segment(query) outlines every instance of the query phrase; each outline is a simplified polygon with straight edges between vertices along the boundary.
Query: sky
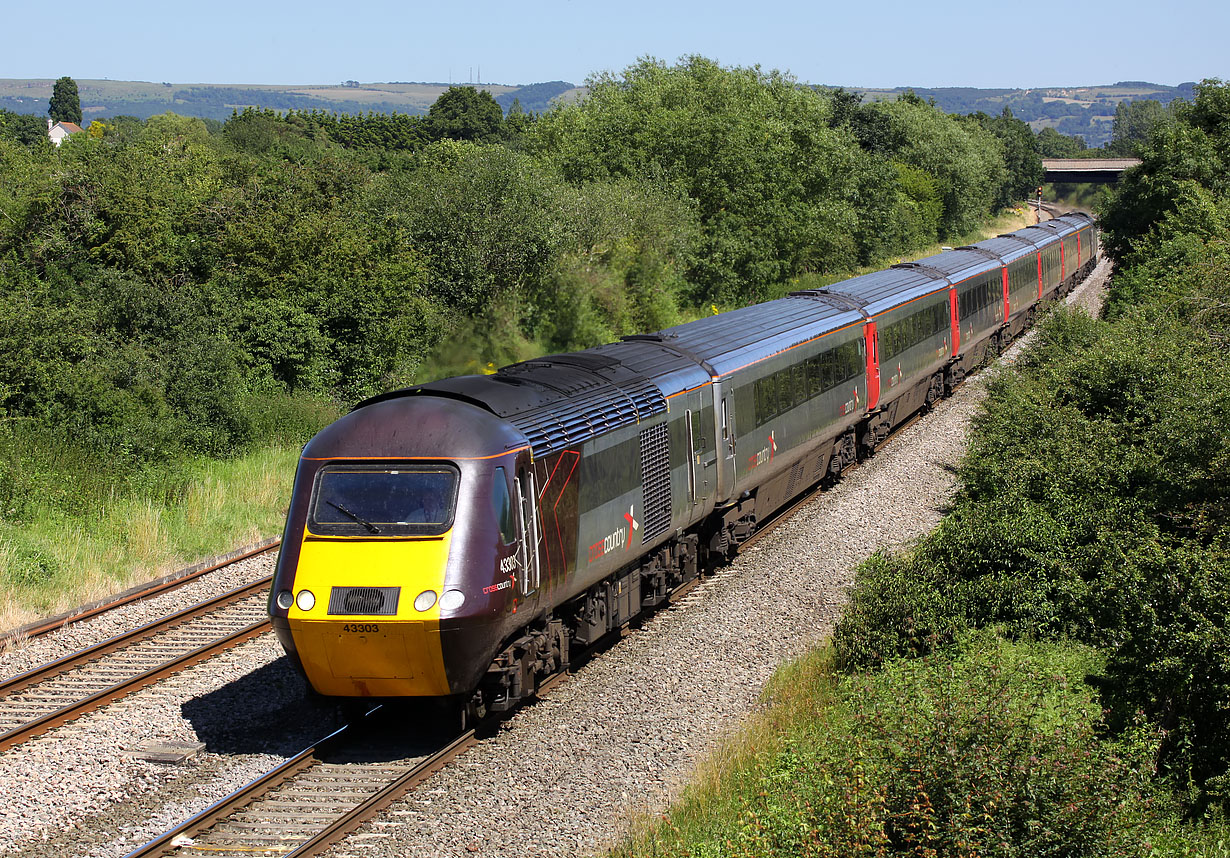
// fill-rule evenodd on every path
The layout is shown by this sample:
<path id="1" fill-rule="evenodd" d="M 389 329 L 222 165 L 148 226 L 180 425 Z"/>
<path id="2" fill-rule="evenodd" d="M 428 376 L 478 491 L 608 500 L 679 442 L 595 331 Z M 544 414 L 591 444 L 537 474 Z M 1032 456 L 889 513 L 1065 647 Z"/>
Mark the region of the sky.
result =
<path id="1" fill-rule="evenodd" d="M 595 72 L 618 72 L 645 55 L 669 62 L 697 53 L 728 66 L 759 66 L 789 72 L 802 82 L 870 88 L 959 86 L 1021 88 L 1106 84 L 1128 79 L 1171 85 L 1211 77 L 1230 78 L 1230 3 L 1182 0 L 1159 3 L 1125 0 L 1115 3 L 884 2 L 853 0 L 833 3 L 780 0 L 771 4 L 748 0 L 587 2 L 583 0 L 528 0 L 519 4 L 481 0 L 452 5 L 436 2 L 322 2 L 318 0 L 215 0 L 195 6 L 189 3 L 61 0 L 53 4 L 9 0 L 1 17 L 8 37 L 0 54 L 0 78 L 58 78 L 130 80 L 176 83 L 278 84 L 336 84 L 346 80 L 525 84 L 559 79 L 579 84 Z"/>

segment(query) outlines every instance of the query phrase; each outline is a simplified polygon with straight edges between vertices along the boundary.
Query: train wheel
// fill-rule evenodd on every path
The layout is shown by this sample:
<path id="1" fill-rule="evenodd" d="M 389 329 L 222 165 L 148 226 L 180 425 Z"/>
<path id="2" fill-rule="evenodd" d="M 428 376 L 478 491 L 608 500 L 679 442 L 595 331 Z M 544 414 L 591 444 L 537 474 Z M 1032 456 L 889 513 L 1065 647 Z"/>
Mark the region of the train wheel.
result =
<path id="1" fill-rule="evenodd" d="M 469 701 L 458 707 L 459 730 L 463 732 L 470 729 L 475 729 L 488 716 L 487 708 L 480 693 L 476 693 Z"/>

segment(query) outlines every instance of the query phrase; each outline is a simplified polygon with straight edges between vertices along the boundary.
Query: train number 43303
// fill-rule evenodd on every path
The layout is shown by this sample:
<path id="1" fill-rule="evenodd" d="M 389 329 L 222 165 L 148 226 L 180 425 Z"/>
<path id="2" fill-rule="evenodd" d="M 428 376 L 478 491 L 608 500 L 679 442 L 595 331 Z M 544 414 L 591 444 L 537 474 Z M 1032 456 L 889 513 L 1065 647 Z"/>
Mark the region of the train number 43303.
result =
<path id="1" fill-rule="evenodd" d="M 342 631 L 352 633 L 374 633 L 379 631 L 379 624 L 361 624 L 349 623 L 342 626 Z"/>

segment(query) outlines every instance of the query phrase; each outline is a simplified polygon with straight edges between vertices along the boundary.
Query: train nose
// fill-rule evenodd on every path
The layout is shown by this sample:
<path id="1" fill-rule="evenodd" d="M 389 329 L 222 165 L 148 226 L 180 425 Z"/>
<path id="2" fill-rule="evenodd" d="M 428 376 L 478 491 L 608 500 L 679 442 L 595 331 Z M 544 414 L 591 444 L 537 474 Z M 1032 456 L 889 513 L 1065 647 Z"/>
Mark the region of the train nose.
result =
<path id="1" fill-rule="evenodd" d="M 303 545 L 287 622 L 308 680 L 319 693 L 332 696 L 444 696 L 451 693 L 444 666 L 440 640 L 440 597 L 443 592 L 450 534 L 428 540 L 310 540 Z"/>

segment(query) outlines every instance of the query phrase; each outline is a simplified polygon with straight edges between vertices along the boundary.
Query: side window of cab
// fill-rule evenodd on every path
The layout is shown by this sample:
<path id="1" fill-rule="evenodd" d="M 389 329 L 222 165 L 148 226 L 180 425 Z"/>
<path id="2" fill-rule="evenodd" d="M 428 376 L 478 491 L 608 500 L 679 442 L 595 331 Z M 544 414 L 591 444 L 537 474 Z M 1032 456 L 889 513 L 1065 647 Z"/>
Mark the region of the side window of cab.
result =
<path id="1" fill-rule="evenodd" d="M 492 495 L 492 509 L 499 527 L 502 544 L 508 545 L 514 542 L 516 537 L 512 503 L 506 472 L 503 467 L 496 467 L 493 474 Z"/>

